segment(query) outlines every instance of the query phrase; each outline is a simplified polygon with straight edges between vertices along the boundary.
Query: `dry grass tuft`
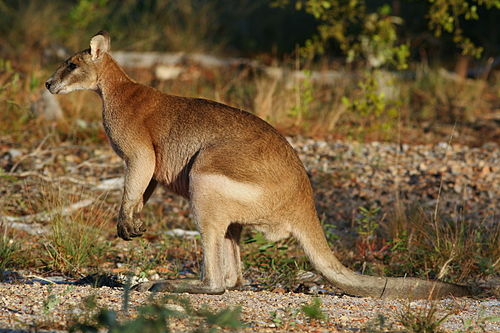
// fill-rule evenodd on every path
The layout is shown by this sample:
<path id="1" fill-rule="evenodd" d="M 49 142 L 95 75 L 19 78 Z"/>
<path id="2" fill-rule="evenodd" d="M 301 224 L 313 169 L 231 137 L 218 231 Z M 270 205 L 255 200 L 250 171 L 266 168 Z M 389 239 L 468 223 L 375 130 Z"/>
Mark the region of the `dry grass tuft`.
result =
<path id="1" fill-rule="evenodd" d="M 99 198 L 88 208 L 83 209 L 67 214 L 68 207 L 82 199 L 82 194 L 66 193 L 59 188 L 45 186 L 42 190 L 45 199 L 43 203 L 46 212 L 55 212 L 49 222 L 50 232 L 45 237 L 44 247 L 46 256 L 43 260 L 47 269 L 71 275 L 83 275 L 91 270 L 96 269 L 104 257 L 105 252 L 109 249 L 110 244 L 103 236 L 111 221 L 112 213 L 110 209 L 106 207 L 103 198 Z"/>

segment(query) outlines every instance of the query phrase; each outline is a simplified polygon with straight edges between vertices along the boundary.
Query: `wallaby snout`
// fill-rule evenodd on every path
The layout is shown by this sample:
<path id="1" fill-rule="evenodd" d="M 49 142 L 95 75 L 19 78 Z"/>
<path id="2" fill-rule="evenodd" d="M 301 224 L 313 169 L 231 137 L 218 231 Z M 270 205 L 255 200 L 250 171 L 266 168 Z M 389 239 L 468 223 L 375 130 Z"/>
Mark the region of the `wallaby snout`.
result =
<path id="1" fill-rule="evenodd" d="M 51 77 L 50 79 L 49 79 L 45 82 L 45 86 L 48 91 L 52 94 L 56 94 L 58 92 L 54 91 L 53 86 L 53 81 Z"/>
<path id="2" fill-rule="evenodd" d="M 55 74 L 45 82 L 45 86 L 48 91 L 52 94 L 58 94 L 65 93 L 61 91 L 62 89 L 60 82 L 59 85 L 56 79 L 55 81 L 54 76 L 57 72 Z"/>

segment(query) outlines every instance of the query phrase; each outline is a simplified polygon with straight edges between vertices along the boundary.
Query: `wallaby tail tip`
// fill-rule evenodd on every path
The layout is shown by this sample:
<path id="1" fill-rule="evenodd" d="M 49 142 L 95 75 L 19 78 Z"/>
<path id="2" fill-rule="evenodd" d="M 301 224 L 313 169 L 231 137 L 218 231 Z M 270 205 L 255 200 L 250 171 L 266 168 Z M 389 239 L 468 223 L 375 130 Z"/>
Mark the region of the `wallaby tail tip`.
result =
<path id="1" fill-rule="evenodd" d="M 402 278 L 388 278 L 384 291 L 381 296 L 381 298 L 388 299 L 412 299 L 410 300 L 426 299 L 430 300 L 441 299 L 449 297 L 465 297 L 472 296 L 475 294 L 470 287 L 437 281 L 429 281 L 416 279 L 412 278 L 408 279 Z"/>

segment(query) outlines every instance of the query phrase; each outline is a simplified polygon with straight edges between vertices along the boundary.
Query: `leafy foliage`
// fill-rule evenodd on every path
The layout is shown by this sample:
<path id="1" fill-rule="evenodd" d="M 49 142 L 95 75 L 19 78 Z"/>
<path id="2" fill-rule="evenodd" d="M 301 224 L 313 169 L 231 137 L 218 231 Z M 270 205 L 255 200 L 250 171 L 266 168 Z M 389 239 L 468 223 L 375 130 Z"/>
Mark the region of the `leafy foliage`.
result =
<path id="1" fill-rule="evenodd" d="M 302 311 L 309 319 L 314 320 L 322 320 L 326 319 L 326 315 L 322 309 L 321 308 L 321 303 L 322 305 L 320 298 L 316 297 L 315 297 L 310 304 L 303 305 L 301 308 Z"/>
<path id="2" fill-rule="evenodd" d="M 225 328 L 233 330 L 240 328 L 242 325 L 240 318 L 241 308 L 238 307 L 234 309 L 226 308 L 215 312 L 205 308 L 197 310 L 192 307 L 188 300 L 177 297 L 168 296 L 158 302 L 152 301 L 142 306 L 137 309 L 138 314 L 134 319 L 126 320 L 120 320 L 118 312 L 105 308 L 98 308 L 94 300 L 91 298 L 84 303 L 85 307 L 85 314 L 73 324 L 68 331 L 73 332 L 97 332 L 103 330 L 110 332 L 136 332 L 167 333 L 172 331 L 170 327 L 172 320 L 182 319 L 186 319 L 188 328 L 194 328 L 193 332 L 213 332 L 218 328 Z"/>
<path id="3" fill-rule="evenodd" d="M 372 207 L 368 208 L 364 207 L 359 207 L 360 216 L 357 220 L 357 231 L 361 238 L 367 241 L 375 236 L 375 232 L 379 226 L 377 219 L 378 215 L 380 211 L 380 207 Z"/>
<path id="4" fill-rule="evenodd" d="M 429 27 L 437 37 L 441 36 L 443 32 L 449 33 L 453 35 L 453 41 L 461 48 L 464 55 L 470 55 L 479 58 L 484 50 L 483 47 L 475 45 L 469 37 L 467 37 L 461 23 L 464 20 L 479 20 L 478 10 L 481 5 L 488 9 L 494 8 L 500 10 L 500 1 L 496 0 L 471 0 L 467 1 L 461 0 L 426 0 L 430 5 L 428 13 Z"/>
<path id="5" fill-rule="evenodd" d="M 372 12 L 368 11 L 365 1 L 357 0 L 346 2 L 334 0 L 300 0 L 295 2 L 295 9 L 303 10 L 315 17 L 320 23 L 317 29 L 318 33 L 308 40 L 301 49 L 301 53 L 307 57 L 311 58 L 318 54 L 325 53 L 328 42 L 332 40 L 336 41 L 349 62 L 356 60 L 363 59 L 370 68 L 378 68 L 387 64 L 392 64 L 399 68 L 407 68 L 406 58 L 409 56 L 408 45 L 398 43 L 397 26 L 402 23 L 401 18 L 390 15 L 390 8 L 387 4 Z M 285 1 L 276 1 L 274 5 L 281 6 L 289 3 Z"/>
<path id="6" fill-rule="evenodd" d="M 295 124 L 298 125 L 303 122 L 305 118 L 309 115 L 311 110 L 311 106 L 314 100 L 314 90 L 311 78 L 311 71 L 304 71 L 305 75 L 305 79 L 301 82 L 297 83 L 294 88 L 295 100 L 295 105 L 291 108 L 290 113 L 291 117 L 295 118 Z"/>
<path id="7" fill-rule="evenodd" d="M 390 134 L 392 129 L 396 127 L 400 113 L 399 109 L 400 103 L 393 98 L 386 96 L 383 88 L 379 81 L 387 81 L 384 76 L 384 73 L 379 71 L 366 71 L 359 82 L 357 91 L 349 97 L 345 96 L 342 98 L 342 102 L 349 112 L 355 115 L 361 126 L 362 130 L 361 135 L 367 131 L 379 132 L 385 140 Z M 360 136 L 356 132 L 358 127 L 354 126 L 353 130 L 355 135 Z"/>
<path id="8" fill-rule="evenodd" d="M 316 55 L 324 53 L 331 41 L 335 41 L 346 56 L 348 62 L 363 60 L 370 69 L 390 65 L 404 70 L 408 65 L 407 60 L 410 53 L 409 44 L 405 43 L 399 35 L 399 26 L 404 25 L 403 18 L 391 14 L 391 8 L 388 4 L 384 4 L 377 8 L 371 8 L 369 1 L 361 0 L 342 1 L 338 0 L 297 0 L 292 2 L 296 10 L 303 11 L 313 16 L 319 23 L 316 34 L 305 42 L 301 50 L 303 54 L 310 58 Z M 474 0 L 470 1 L 456 0 L 419 0 L 429 5 L 426 13 L 429 29 L 439 38 L 443 32 L 452 34 L 454 43 L 461 49 L 463 54 L 480 57 L 483 51 L 483 47 L 475 45 L 469 37 L 467 37 L 461 24 L 462 20 L 479 20 L 478 7 L 489 9 L 500 9 L 500 2 L 496 0 Z M 272 5 L 284 7 L 291 4 L 290 0 L 275 0 Z"/>
<path id="9" fill-rule="evenodd" d="M 297 243 L 293 240 L 289 239 L 285 241 L 275 242 L 270 242 L 265 239 L 262 233 L 254 233 L 251 237 L 244 241 L 248 249 L 243 255 L 243 262 L 250 268 L 259 270 L 266 273 L 259 279 L 261 283 L 270 287 L 274 287 L 278 284 L 285 286 L 291 286 L 295 280 L 296 270 L 310 270 L 310 264 L 302 257 L 296 257 L 291 255 L 290 250 L 295 248 L 294 243 Z"/>

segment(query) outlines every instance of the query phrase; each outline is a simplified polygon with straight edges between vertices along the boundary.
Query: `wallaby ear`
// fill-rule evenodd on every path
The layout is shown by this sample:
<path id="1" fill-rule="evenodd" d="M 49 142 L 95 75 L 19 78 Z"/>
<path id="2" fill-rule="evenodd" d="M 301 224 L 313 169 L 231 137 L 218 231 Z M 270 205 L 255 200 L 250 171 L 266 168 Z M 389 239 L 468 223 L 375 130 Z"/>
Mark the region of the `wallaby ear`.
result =
<path id="1" fill-rule="evenodd" d="M 105 31 L 100 31 L 95 35 L 93 36 L 90 42 L 90 44 L 92 60 L 96 60 L 101 58 L 102 54 L 107 53 L 110 49 L 110 39 L 109 34 Z"/>

